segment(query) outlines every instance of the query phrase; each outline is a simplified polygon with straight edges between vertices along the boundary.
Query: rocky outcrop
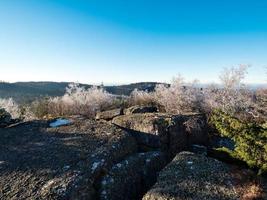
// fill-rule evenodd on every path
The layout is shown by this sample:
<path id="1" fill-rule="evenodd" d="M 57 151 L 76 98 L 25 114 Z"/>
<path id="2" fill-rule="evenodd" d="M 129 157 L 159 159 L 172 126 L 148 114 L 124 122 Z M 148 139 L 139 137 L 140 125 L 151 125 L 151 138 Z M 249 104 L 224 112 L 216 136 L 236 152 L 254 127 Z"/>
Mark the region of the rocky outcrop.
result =
<path id="1" fill-rule="evenodd" d="M 168 151 L 171 155 L 175 155 L 178 152 L 186 149 L 192 144 L 205 144 L 208 140 L 208 136 L 206 126 L 206 120 L 204 116 L 199 114 L 177 115 L 171 115 L 160 113 L 147 113 L 143 114 L 134 114 L 130 115 L 118 116 L 111 121 L 118 126 L 123 128 L 130 132 L 136 139 L 140 145 L 149 148 L 159 148 L 164 151 Z"/>
<path id="2" fill-rule="evenodd" d="M 140 106 L 136 105 L 138 106 L 134 106 L 124 109 L 123 113 L 126 115 L 134 114 L 139 113 L 153 113 L 158 111 L 157 107 L 153 106 Z"/>
<path id="3" fill-rule="evenodd" d="M 233 175 L 230 171 L 230 168 L 225 164 L 221 162 L 214 159 L 188 152 L 181 152 L 174 158 L 172 162 L 165 167 L 160 173 L 156 184 L 146 194 L 143 198 L 143 200 L 164 200 L 175 199 L 179 200 L 186 199 L 190 199 L 194 200 L 201 199 L 208 199 L 212 200 L 217 199 L 234 199 L 232 200 L 240 199 L 240 197 L 236 190 Z"/>
<path id="4" fill-rule="evenodd" d="M 99 194 L 101 200 L 129 200 L 141 198 L 141 195 L 151 187 L 156 181 L 156 176 L 159 171 L 166 165 L 166 158 L 162 152 L 148 152 L 146 153 L 141 153 L 135 154 L 125 159 L 121 162 L 116 164 L 112 168 L 102 180 L 101 179 Z"/>
<path id="5" fill-rule="evenodd" d="M 81 119 L 75 119 L 70 125 L 53 128 L 49 128 L 49 123 L 45 121 L 37 121 L 29 122 L 1 130 L 0 151 L 0 199 L 92 199 L 96 199 L 97 191 L 96 183 L 111 169 L 113 165 L 119 162 L 129 155 L 136 153 L 137 147 L 135 139 L 126 132 L 106 122 Z"/>
<path id="6" fill-rule="evenodd" d="M 4 109 L 2 108 L 0 108 L 0 127 L 4 127 L 10 124 L 12 119 L 11 115 Z"/>
<path id="7" fill-rule="evenodd" d="M 207 122 L 207 120 L 204 114 L 187 114 L 189 115 L 184 115 L 185 119 L 184 124 L 188 137 L 188 144 L 191 145 L 193 144 L 206 145 L 209 143 L 209 139 L 208 135 L 209 129 Z"/>
<path id="8" fill-rule="evenodd" d="M 201 154 L 206 156 L 208 153 L 208 148 L 205 146 L 193 144 L 192 146 L 191 144 L 190 151 L 196 153 L 197 154 Z"/>
<path id="9" fill-rule="evenodd" d="M 123 109 L 119 108 L 120 109 L 116 109 L 100 112 L 99 111 L 96 115 L 96 119 L 99 120 L 101 119 L 106 120 L 112 120 L 113 118 L 123 114 Z"/>
<path id="10" fill-rule="evenodd" d="M 104 120 L 90 120 L 80 116 L 74 116 L 63 119 L 45 121 L 35 121 L 18 123 L 0 129 L 0 199 L 58 199 L 81 200 L 85 199 L 92 200 L 128 200 L 139 199 L 150 200 L 185 199 L 236 199 L 240 197 L 238 190 L 234 185 L 233 177 L 228 166 L 214 159 L 205 157 L 209 152 L 206 147 L 200 144 L 205 143 L 202 137 L 206 137 L 204 117 L 196 114 L 182 115 L 171 115 L 159 113 L 139 113 L 135 114 L 118 116 L 112 120 L 113 124 Z M 196 153 L 183 152 L 178 154 L 168 166 L 164 167 L 176 153 L 188 149 Z"/>

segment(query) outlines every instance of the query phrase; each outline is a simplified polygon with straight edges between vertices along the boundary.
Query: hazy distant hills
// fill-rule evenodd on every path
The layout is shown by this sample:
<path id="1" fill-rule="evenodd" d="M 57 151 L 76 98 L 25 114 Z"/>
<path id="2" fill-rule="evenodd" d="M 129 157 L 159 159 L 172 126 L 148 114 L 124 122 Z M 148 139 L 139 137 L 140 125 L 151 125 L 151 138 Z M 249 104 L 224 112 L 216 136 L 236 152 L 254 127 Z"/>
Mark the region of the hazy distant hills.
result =
<path id="1" fill-rule="evenodd" d="M 69 82 L 22 82 L 10 83 L 0 82 L 0 98 L 7 98 L 11 97 L 19 103 L 24 102 L 29 102 L 37 98 L 48 96 L 62 96 L 65 92 L 65 88 L 68 86 Z M 119 95 L 128 95 L 136 88 L 140 90 L 154 91 L 155 86 L 160 83 L 154 82 L 141 82 L 132 84 L 113 86 L 104 86 L 105 90 L 112 94 Z M 261 87 L 266 87 L 266 84 L 255 84 L 253 85 L 249 85 L 251 89 L 255 89 Z M 90 87 L 93 85 L 84 84 L 80 84 L 86 88 Z M 205 84 L 200 84 L 199 87 L 205 87 Z"/>
<path id="2" fill-rule="evenodd" d="M 6 98 L 13 97 L 16 101 L 21 102 L 28 102 L 40 97 L 49 96 L 62 96 L 65 92 L 65 88 L 68 86 L 69 82 L 22 82 L 10 83 L 0 82 L 0 98 Z M 135 83 L 126 85 L 112 86 L 104 86 L 105 89 L 110 93 L 118 95 L 128 95 L 136 88 L 140 90 L 154 91 L 155 86 L 160 83 L 154 82 L 141 82 L 139 83 Z M 80 84 L 86 88 L 90 87 L 93 85 Z"/>

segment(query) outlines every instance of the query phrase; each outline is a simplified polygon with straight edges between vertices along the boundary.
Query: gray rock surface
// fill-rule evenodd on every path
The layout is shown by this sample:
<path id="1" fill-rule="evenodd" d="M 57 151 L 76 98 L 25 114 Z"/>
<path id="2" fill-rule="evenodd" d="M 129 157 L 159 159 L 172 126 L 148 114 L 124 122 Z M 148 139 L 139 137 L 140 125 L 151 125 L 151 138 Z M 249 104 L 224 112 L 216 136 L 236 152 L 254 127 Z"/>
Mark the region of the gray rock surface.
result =
<path id="1" fill-rule="evenodd" d="M 124 128 L 128 131 L 135 137 L 139 144 L 147 147 L 156 148 L 160 148 L 164 151 L 169 151 L 170 155 L 174 155 L 178 152 L 186 149 L 192 144 L 200 144 L 208 142 L 208 134 L 206 128 L 206 123 L 205 118 L 201 115 L 197 114 L 179 115 L 170 115 L 162 113 L 144 113 L 140 114 L 124 115 L 116 117 L 111 122 L 116 125 Z"/>
<path id="2" fill-rule="evenodd" d="M 95 118 L 98 120 L 102 119 L 105 120 L 112 120 L 113 118 L 123 114 L 123 111 L 120 107 L 119 109 L 115 109 L 106 111 L 100 112 L 97 113 Z"/>
<path id="3" fill-rule="evenodd" d="M 50 124 L 46 121 L 35 121 L 24 123 L 8 128 L 0 129 L 1 134 L 0 145 L 0 199 L 71 199 L 96 199 L 95 183 L 116 163 L 120 162 L 125 157 L 138 151 L 135 139 L 126 132 L 106 122 L 81 119 L 72 120 L 71 125 L 54 128 L 48 128 Z"/>
<path id="4" fill-rule="evenodd" d="M 99 194 L 101 200 L 127 200 L 140 199 L 142 194 L 152 186 L 156 181 L 157 174 L 166 164 L 166 159 L 163 153 L 159 152 L 149 152 L 145 153 L 139 153 L 128 157 L 124 160 L 114 165 L 110 171 L 102 178 L 101 182 Z"/>
<path id="5" fill-rule="evenodd" d="M 5 109 L 1 108 L 0 109 L 0 127 L 4 127 L 8 125 L 9 124 L 10 124 L 12 118 L 11 116 Z"/>
<path id="6" fill-rule="evenodd" d="M 230 168 L 225 164 L 221 162 L 211 158 L 201 155 L 188 152 L 181 152 L 174 158 L 172 162 L 165 167 L 160 173 L 157 182 L 146 194 L 143 198 L 143 200 L 196 200 L 204 199 L 211 200 L 217 199 L 220 200 L 231 200 L 241 199 L 235 188 L 233 175 L 230 171 Z"/>
<path id="7" fill-rule="evenodd" d="M 127 115 L 139 113 L 153 113 L 158 111 L 157 107 L 153 106 L 142 106 L 136 105 L 138 106 L 134 106 L 124 109 L 124 114 Z"/>

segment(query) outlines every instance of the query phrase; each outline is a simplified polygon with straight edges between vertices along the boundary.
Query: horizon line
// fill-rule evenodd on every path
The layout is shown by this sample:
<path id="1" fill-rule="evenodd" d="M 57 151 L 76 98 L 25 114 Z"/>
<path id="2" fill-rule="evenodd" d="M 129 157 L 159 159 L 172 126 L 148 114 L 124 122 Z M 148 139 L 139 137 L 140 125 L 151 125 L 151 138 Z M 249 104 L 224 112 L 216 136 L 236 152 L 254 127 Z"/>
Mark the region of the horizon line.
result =
<path id="1" fill-rule="evenodd" d="M 114 83 L 116 82 L 111 83 L 109 82 L 105 83 L 104 81 L 100 82 L 90 82 L 84 83 L 86 82 L 72 81 L 53 81 L 49 80 L 33 81 L 12 81 L 0 80 L 0 83 L 8 83 L 12 84 L 17 83 L 30 83 L 28 82 L 35 83 L 42 83 L 40 82 L 47 83 L 75 83 L 87 85 L 97 85 L 112 86 L 116 86 L 133 84 L 144 83 L 151 83 L 166 84 L 170 84 L 170 80 L 169 82 L 153 81 L 147 81 L 129 82 L 124 82 Z M 265 82 L 245 82 L 245 81 L 241 83 L 247 85 L 263 85 L 267 86 L 267 83 Z M 204 85 L 208 85 L 212 84 L 221 85 L 221 83 L 217 82 L 202 82 L 200 81 L 196 84 Z M 185 81 L 185 83 L 190 83 L 190 81 Z"/>

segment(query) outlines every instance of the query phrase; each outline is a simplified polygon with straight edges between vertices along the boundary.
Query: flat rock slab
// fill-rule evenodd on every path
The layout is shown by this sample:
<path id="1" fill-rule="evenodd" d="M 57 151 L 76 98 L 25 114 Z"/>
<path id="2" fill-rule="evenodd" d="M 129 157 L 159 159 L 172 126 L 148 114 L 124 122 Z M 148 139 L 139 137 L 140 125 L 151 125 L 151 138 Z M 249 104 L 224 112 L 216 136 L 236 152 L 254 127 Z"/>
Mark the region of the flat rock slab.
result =
<path id="1" fill-rule="evenodd" d="M 153 113 L 158 111 L 157 107 L 153 106 L 133 106 L 128 108 L 127 108 L 123 110 L 123 113 L 126 115 L 134 114 L 139 113 Z"/>
<path id="2" fill-rule="evenodd" d="M 196 200 L 204 199 L 209 200 L 233 200 L 242 199 L 238 189 L 237 183 L 235 179 L 235 174 L 231 170 L 229 166 L 221 162 L 211 158 L 202 155 L 196 154 L 189 152 L 182 152 L 177 154 L 173 161 L 164 168 L 160 173 L 157 182 L 146 194 L 143 198 L 143 200 Z"/>
<path id="3" fill-rule="evenodd" d="M 99 179 L 102 174 L 107 172 L 114 164 L 119 162 L 128 155 L 136 152 L 137 146 L 134 138 L 124 131 L 113 125 L 103 122 L 97 122 L 92 120 L 76 119 L 68 126 L 64 126 L 56 128 L 48 128 L 49 123 L 46 121 L 40 121 L 24 123 L 13 127 L 0 129 L 0 199 L 95 199 L 95 182 Z"/>
<path id="4" fill-rule="evenodd" d="M 113 118 L 123 114 L 123 109 L 119 108 L 120 109 L 106 110 L 108 111 L 98 112 L 96 115 L 96 119 L 99 120 L 101 119 L 106 120 L 112 120 Z"/>

